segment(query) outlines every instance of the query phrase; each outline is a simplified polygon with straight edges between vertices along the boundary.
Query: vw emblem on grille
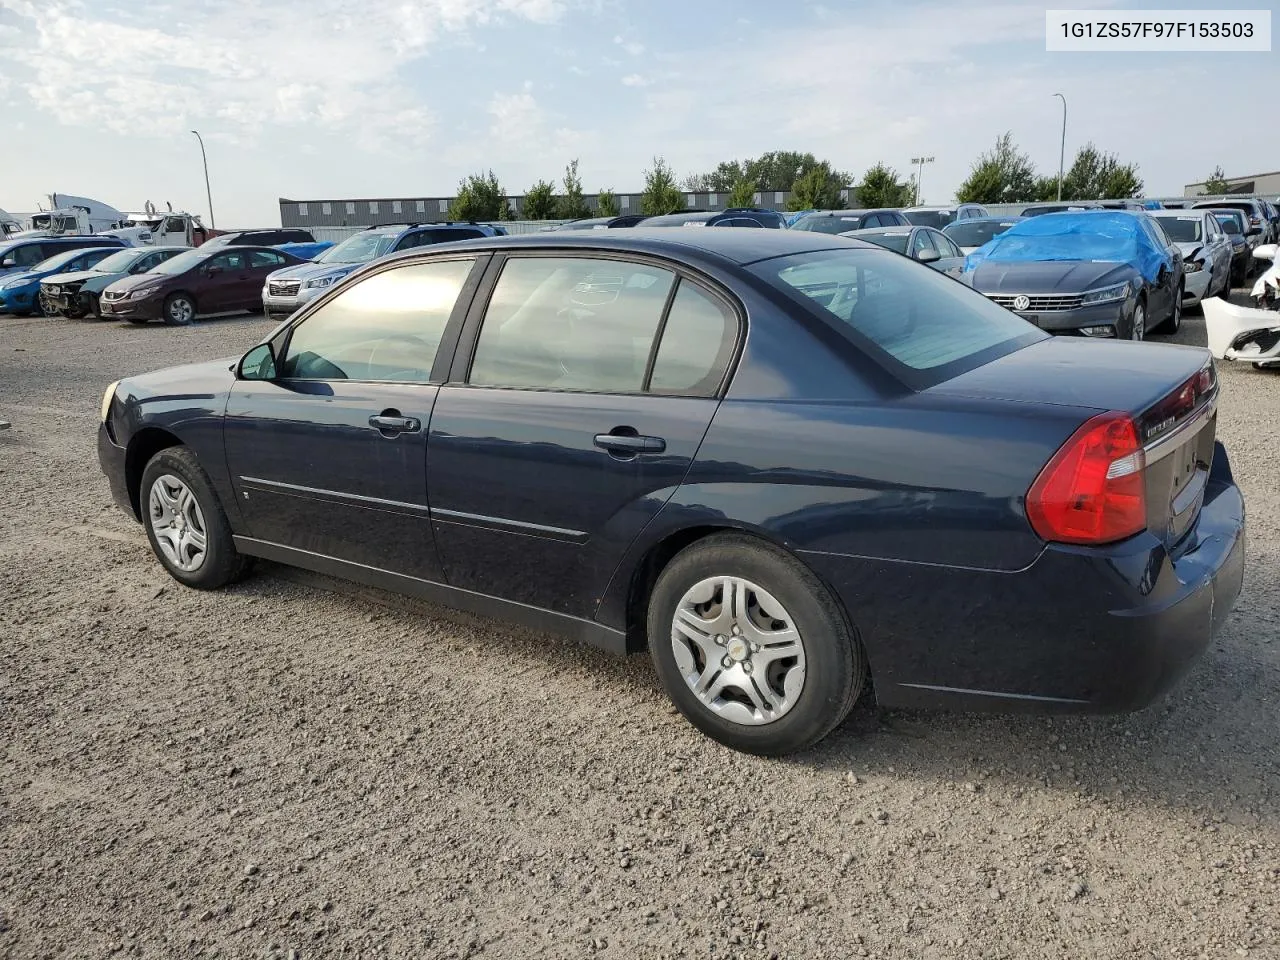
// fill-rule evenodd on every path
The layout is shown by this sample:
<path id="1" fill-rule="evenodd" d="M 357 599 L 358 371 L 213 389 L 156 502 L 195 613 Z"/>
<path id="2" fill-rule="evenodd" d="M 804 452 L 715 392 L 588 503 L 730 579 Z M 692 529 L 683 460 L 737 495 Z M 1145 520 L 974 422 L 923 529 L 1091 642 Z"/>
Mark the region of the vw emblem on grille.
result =
<path id="1" fill-rule="evenodd" d="M 1012 305 L 1015 311 L 1024 311 L 1030 306 L 1030 299 L 1025 295 L 1019 295 L 1014 298 Z"/>

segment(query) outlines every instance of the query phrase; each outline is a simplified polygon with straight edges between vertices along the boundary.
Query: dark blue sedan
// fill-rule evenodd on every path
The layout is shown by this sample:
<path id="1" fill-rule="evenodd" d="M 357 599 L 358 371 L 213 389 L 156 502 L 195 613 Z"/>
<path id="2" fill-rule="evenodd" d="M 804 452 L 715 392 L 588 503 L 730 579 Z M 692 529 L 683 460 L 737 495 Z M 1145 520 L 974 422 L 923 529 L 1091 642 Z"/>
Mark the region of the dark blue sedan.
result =
<path id="1" fill-rule="evenodd" d="M 113 383 L 104 394 L 98 452 L 116 501 L 143 523 L 156 556 L 174 578 L 196 589 L 230 584 L 259 556 L 571 635 L 619 653 L 649 649 L 663 684 L 681 711 L 705 733 L 738 750 L 777 755 L 811 746 L 836 726 L 868 686 L 882 705 L 1087 711 L 1138 709 L 1172 685 L 1205 648 L 1239 593 L 1243 576 L 1244 504 L 1215 431 L 1219 385 L 1205 349 L 1053 338 L 950 278 L 874 245 L 813 232 L 748 229 L 638 230 L 485 239 L 418 249 L 365 266 L 307 305 L 246 355 L 166 370 Z"/>

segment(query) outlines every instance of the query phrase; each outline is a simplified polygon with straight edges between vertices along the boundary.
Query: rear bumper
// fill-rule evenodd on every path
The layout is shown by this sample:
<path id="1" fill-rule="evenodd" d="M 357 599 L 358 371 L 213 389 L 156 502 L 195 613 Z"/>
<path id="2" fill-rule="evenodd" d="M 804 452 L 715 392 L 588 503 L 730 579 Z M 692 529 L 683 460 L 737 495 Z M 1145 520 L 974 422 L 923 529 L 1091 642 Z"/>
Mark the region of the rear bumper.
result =
<path id="1" fill-rule="evenodd" d="M 1202 514 L 1174 554 L 1148 533 L 1105 548 L 1050 546 L 1026 569 L 1010 573 L 890 564 L 812 554 L 805 559 L 841 594 L 866 646 L 879 702 L 891 706 L 1049 712 L 1125 712 L 1146 706 L 1172 687 L 1209 645 L 1240 593 L 1244 574 L 1245 508 L 1222 445 L 1218 444 Z"/>

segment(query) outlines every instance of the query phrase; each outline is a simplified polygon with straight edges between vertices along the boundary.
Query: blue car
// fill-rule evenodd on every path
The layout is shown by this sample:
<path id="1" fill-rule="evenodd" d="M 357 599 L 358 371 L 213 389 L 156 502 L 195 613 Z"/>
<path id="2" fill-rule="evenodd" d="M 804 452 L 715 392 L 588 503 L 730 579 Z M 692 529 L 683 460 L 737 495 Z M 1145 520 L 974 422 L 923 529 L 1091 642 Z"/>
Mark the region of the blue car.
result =
<path id="1" fill-rule="evenodd" d="M 49 237 L 18 237 L 0 241 L 0 280 L 15 274 L 27 272 L 43 261 L 60 252 L 98 246 L 118 250 L 129 245 L 119 238 L 104 236 L 82 236 L 69 235 Z"/>
<path id="2" fill-rule="evenodd" d="M 301 306 L 320 295 L 335 283 L 362 265 L 392 253 L 415 247 L 451 241 L 505 235 L 505 229 L 485 224 L 448 222 L 435 224 L 395 224 L 371 227 L 349 237 L 326 251 L 309 264 L 285 268 L 269 275 L 262 291 L 263 310 L 269 319 L 288 317 Z"/>
<path id="3" fill-rule="evenodd" d="M 1051 337 L 963 285 L 888 249 L 823 233 L 764 229 L 648 230 L 642 227 L 477 240 L 415 249 L 371 263 L 332 286 L 246 354 L 130 377 L 106 388 L 97 451 L 115 502 L 142 523 L 158 562 L 182 585 L 212 590 L 246 576 L 253 558 L 267 558 L 578 638 L 618 653 L 648 650 L 665 690 L 692 724 L 730 748 L 767 755 L 802 750 L 830 732 L 864 693 L 884 705 L 1054 711 L 1112 711 L 1139 708 L 1169 688 L 1207 647 L 1242 589 L 1245 507 L 1216 431 L 1219 387 L 1206 349 Z M 613 722 L 617 709 L 604 703 L 598 722 Z"/>
<path id="4" fill-rule="evenodd" d="M 0 279 L 0 313 L 28 314 L 39 313 L 49 316 L 56 316 L 56 307 L 45 303 L 40 294 L 41 280 L 53 275 L 87 270 L 102 260 L 121 250 L 120 244 L 84 248 L 72 248 L 48 257 L 25 272 L 11 274 Z"/>

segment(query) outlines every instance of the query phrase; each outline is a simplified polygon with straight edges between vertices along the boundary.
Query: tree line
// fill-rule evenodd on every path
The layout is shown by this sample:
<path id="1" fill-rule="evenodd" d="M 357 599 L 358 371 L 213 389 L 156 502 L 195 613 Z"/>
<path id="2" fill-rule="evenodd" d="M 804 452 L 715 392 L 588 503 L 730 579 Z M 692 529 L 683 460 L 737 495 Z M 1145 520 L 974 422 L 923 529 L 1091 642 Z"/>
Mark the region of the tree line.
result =
<path id="1" fill-rule="evenodd" d="M 645 171 L 639 213 L 650 216 L 686 210 L 686 192 L 724 194 L 729 207 L 753 207 L 757 194 L 789 193 L 788 210 L 899 207 L 911 205 L 917 192 L 914 174 L 903 178 L 896 169 L 880 161 L 869 168 L 858 178 L 809 152 L 773 151 L 754 158 L 722 161 L 711 170 L 679 178 L 660 155 Z M 1059 187 L 1057 175 L 1039 175 L 1027 154 L 1019 151 L 1009 132 L 997 138 L 994 148 L 979 155 L 955 197 L 959 202 L 1010 203 L 1056 199 Z M 1079 149 L 1062 179 L 1061 196 L 1064 200 L 1116 199 L 1139 196 L 1144 185 L 1135 165 L 1121 163 L 1115 154 L 1105 153 L 1090 143 Z M 522 220 L 576 219 L 595 215 L 604 217 L 620 215 L 618 200 L 611 187 L 599 189 L 594 211 L 585 198 L 577 158 L 569 162 L 559 183 L 540 179 L 524 192 Z M 491 169 L 462 178 L 450 214 L 460 220 L 491 221 L 516 218 L 510 196 Z"/>

